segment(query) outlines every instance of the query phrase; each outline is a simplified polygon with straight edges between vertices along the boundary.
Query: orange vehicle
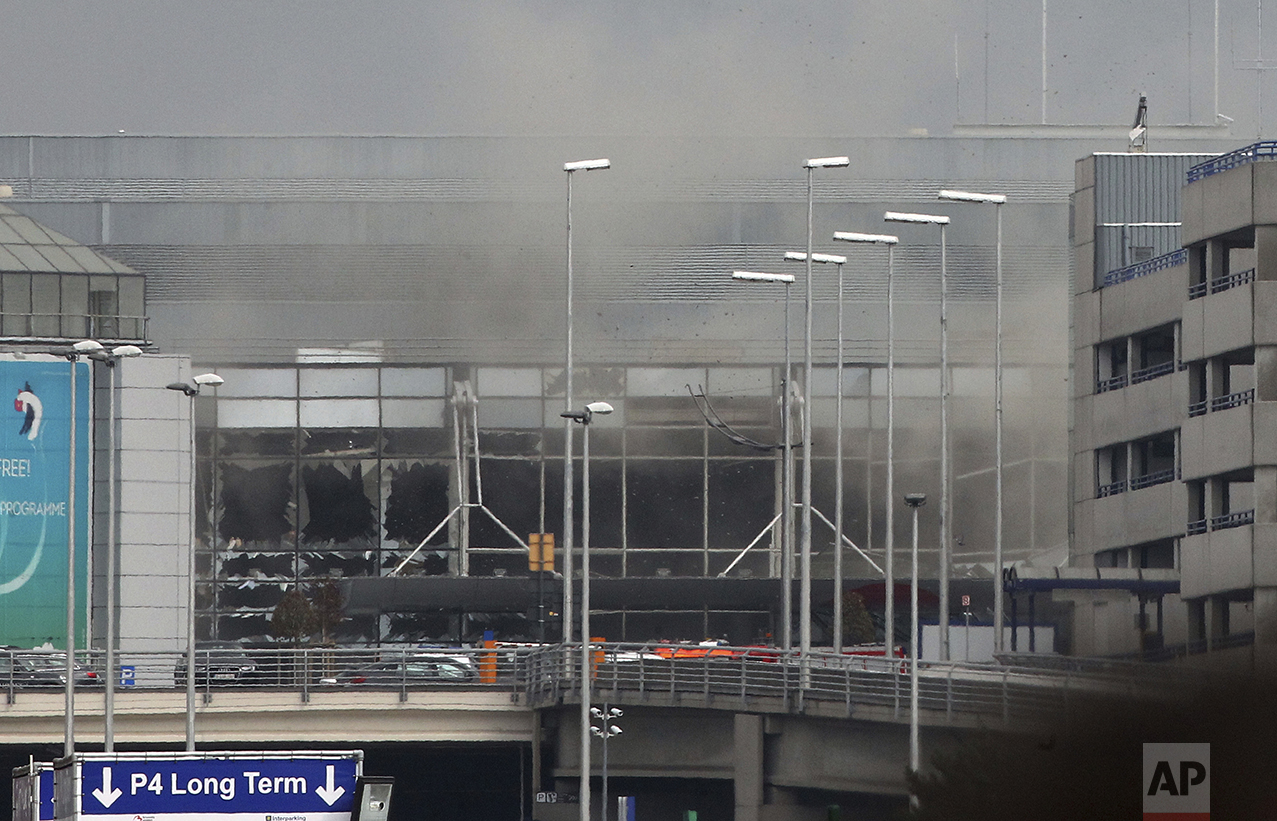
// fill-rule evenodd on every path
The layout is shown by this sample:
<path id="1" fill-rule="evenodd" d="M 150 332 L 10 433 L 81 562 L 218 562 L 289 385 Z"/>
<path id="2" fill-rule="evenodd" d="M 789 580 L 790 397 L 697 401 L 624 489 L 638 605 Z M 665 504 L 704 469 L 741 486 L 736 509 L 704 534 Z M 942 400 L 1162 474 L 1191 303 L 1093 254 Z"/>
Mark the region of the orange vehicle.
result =
<path id="1" fill-rule="evenodd" d="M 665 659 L 699 658 L 717 657 L 726 658 L 738 658 L 742 653 L 738 650 L 727 647 L 721 642 L 717 640 L 706 640 L 696 644 L 680 645 L 659 645 L 650 650 L 653 654 Z"/>

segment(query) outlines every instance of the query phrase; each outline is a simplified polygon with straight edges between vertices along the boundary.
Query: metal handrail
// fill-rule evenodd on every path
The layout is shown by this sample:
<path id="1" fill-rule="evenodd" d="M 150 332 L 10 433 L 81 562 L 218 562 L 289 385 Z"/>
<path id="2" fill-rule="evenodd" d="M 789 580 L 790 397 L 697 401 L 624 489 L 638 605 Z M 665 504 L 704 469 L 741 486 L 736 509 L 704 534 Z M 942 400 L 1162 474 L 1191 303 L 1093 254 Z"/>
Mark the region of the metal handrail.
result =
<path id="1" fill-rule="evenodd" d="M 1233 168 L 1267 159 L 1277 157 L 1277 141 L 1260 141 L 1237 150 L 1224 154 L 1190 167 L 1187 172 L 1187 183 L 1192 183 Z"/>
<path id="2" fill-rule="evenodd" d="M 1133 372 L 1130 376 L 1130 384 L 1136 384 L 1154 379 L 1175 372 L 1175 364 L 1173 360 L 1168 360 Z"/>
<path id="3" fill-rule="evenodd" d="M 1209 411 L 1209 400 L 1201 400 L 1201 401 L 1190 403 L 1188 407 L 1188 415 L 1190 418 L 1204 415 Z"/>
<path id="4" fill-rule="evenodd" d="M 126 340 L 147 340 L 149 332 L 149 317 L 141 315 L 27 312 L 0 311 L 0 339 L 34 339 L 91 338 L 103 341 Z"/>
<path id="5" fill-rule="evenodd" d="M 1098 379 L 1096 385 L 1096 394 L 1102 393 L 1123 388 L 1128 384 L 1128 377 L 1125 373 L 1105 379 Z"/>
<path id="6" fill-rule="evenodd" d="M 1237 392 L 1213 398 L 1210 403 L 1210 410 L 1217 411 L 1253 403 L 1255 392 L 1253 388 Z"/>
<path id="7" fill-rule="evenodd" d="M 1190 301 L 1211 294 L 1217 294 L 1254 281 L 1256 269 L 1252 268 L 1246 270 L 1223 275 L 1207 282 L 1201 282 L 1190 285 L 1188 294 Z"/>
<path id="8" fill-rule="evenodd" d="M 1199 535 L 1208 532 L 1209 528 L 1209 521 L 1205 518 L 1188 522 L 1186 529 L 1187 535 Z"/>
<path id="9" fill-rule="evenodd" d="M 1254 510 L 1240 511 L 1210 518 L 1210 529 L 1213 531 L 1234 528 L 1249 525 L 1254 523 Z"/>
<path id="10" fill-rule="evenodd" d="M 1148 487 L 1173 481 L 1175 480 L 1177 473 L 1175 467 L 1132 478 L 1130 481 L 1130 486 L 1131 490 L 1136 490 Z"/>
<path id="11" fill-rule="evenodd" d="M 1182 248 L 1174 251 L 1117 269 L 1106 273 L 1101 287 L 1107 287 L 1137 278 L 1145 276 L 1154 272 L 1186 263 L 1188 258 L 1187 250 Z"/>
<path id="12" fill-rule="evenodd" d="M 1210 292 L 1213 294 L 1222 292 L 1238 286 L 1252 282 L 1255 278 L 1256 268 L 1251 268 L 1246 270 L 1232 273 L 1216 278 L 1211 281 Z"/>
<path id="13" fill-rule="evenodd" d="M 1104 498 L 1126 492 L 1128 483 L 1126 479 L 1110 483 L 1099 485 L 1097 489 L 1097 498 Z"/>

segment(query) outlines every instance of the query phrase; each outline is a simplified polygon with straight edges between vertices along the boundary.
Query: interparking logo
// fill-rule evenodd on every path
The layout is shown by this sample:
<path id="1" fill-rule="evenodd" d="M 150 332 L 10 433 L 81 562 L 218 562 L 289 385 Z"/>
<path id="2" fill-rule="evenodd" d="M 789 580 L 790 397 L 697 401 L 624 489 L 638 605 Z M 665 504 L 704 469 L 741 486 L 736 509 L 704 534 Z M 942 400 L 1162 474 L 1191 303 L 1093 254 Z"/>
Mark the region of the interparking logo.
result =
<path id="1" fill-rule="evenodd" d="M 1143 748 L 1143 818 L 1147 821 L 1207 821 L 1210 817 L 1210 743 L 1144 743 Z"/>

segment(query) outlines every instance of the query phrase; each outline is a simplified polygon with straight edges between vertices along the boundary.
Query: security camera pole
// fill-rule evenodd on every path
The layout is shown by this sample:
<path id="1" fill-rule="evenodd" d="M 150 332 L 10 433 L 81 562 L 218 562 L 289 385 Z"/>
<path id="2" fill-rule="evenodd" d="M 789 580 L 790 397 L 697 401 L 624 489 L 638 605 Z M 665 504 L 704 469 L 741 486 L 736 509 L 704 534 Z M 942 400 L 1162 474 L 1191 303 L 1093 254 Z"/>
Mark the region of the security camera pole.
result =
<path id="1" fill-rule="evenodd" d="M 580 782 L 580 821 L 589 821 L 591 756 L 590 751 L 591 709 L 590 628 L 590 521 L 589 438 L 590 424 L 594 415 L 612 414 L 614 408 L 607 402 L 597 401 L 587 404 L 583 410 L 561 413 L 562 417 L 583 426 L 582 469 L 582 574 L 583 580 L 580 606 L 581 612 L 581 679 L 580 738 L 581 769 Z M 572 585 L 569 578 L 565 586 Z"/>

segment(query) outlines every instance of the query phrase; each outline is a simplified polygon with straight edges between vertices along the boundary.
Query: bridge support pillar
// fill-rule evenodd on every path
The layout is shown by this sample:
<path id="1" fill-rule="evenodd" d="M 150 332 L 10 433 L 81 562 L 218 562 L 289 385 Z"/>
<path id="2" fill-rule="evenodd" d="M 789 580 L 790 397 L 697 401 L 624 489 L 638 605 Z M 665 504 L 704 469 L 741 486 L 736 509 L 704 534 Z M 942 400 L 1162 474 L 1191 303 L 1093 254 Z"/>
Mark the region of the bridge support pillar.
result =
<path id="1" fill-rule="evenodd" d="M 735 821 L 760 821 L 764 795 L 764 737 L 763 716 L 755 714 L 735 714 L 734 719 L 734 769 Z"/>

